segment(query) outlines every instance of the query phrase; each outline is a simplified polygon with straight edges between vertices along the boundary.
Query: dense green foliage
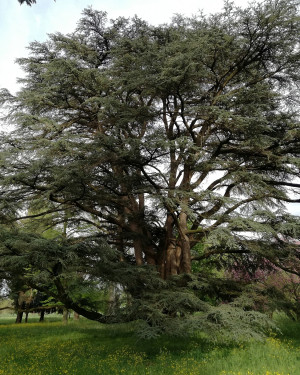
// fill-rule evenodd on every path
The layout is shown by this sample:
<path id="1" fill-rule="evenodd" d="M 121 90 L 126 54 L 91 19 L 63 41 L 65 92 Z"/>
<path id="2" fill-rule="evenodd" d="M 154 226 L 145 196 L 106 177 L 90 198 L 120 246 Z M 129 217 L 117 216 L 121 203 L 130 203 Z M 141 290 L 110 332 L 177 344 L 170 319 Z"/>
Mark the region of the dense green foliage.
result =
<path id="1" fill-rule="evenodd" d="M 299 79 L 299 19 L 297 2 L 293 0 L 266 1 L 242 10 L 227 2 L 221 13 L 206 17 L 202 15 L 192 18 L 175 17 L 170 25 L 151 26 L 139 18 L 108 20 L 104 12 L 86 9 L 73 34 L 51 34 L 45 43 L 34 42 L 29 45 L 30 56 L 17 60 L 27 74 L 20 80 L 21 90 L 14 96 L 3 88 L 0 99 L 8 114 L 5 120 L 15 129 L 1 137 L 0 203 L 1 207 L 0 258 L 0 277 L 11 281 L 20 274 L 24 284 L 49 294 L 69 308 L 88 318 L 108 323 L 140 319 L 143 323 L 142 336 L 152 337 L 163 332 L 182 334 L 201 328 L 209 332 L 229 330 L 236 335 L 255 335 L 267 321 L 259 311 L 254 311 L 257 292 L 277 298 L 271 289 L 259 288 L 249 289 L 249 283 L 229 277 L 229 270 L 243 266 L 254 272 L 258 268 L 280 269 L 300 276 L 299 247 L 294 241 L 300 234 L 299 218 L 287 213 L 285 202 L 299 202 L 299 182 L 300 129 L 297 111 L 297 83 Z M 119 286 L 123 298 L 108 313 L 100 312 L 95 294 L 108 285 Z M 296 304 L 280 304 L 290 310 Z"/>
<path id="2" fill-rule="evenodd" d="M 281 375 L 299 375 L 300 333 L 298 324 L 285 319 L 279 323 L 286 333 L 277 337 L 272 336 L 264 342 L 250 342 L 237 345 L 230 342 L 219 344 L 210 342 L 204 337 L 183 338 L 179 340 L 166 336 L 150 341 L 137 340 L 131 325 L 121 325 L 106 327 L 97 323 L 84 320 L 70 323 L 66 326 L 59 322 L 51 322 L 52 317 L 47 318 L 48 322 L 42 324 L 32 321 L 25 325 L 16 326 L 0 318 L 0 334 L 2 339 L 0 345 L 0 374 L 7 375 L 35 374 L 40 375 L 61 375 L 65 374 L 80 375 L 110 375 L 114 374 L 143 375 L 175 375 Z"/>

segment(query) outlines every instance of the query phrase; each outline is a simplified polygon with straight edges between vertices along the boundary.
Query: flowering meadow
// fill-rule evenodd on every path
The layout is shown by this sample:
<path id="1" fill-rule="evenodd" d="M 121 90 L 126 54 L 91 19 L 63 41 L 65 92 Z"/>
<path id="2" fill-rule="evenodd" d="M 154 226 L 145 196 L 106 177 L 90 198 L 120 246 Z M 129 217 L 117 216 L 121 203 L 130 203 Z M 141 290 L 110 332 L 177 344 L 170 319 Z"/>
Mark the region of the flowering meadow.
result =
<path id="1" fill-rule="evenodd" d="M 286 319 L 281 321 L 282 334 L 272 334 L 263 342 L 252 342 L 236 344 L 232 343 L 213 343 L 206 338 L 201 336 L 189 338 L 172 338 L 164 337 L 154 340 L 142 341 L 135 336 L 132 325 L 104 326 L 81 318 L 79 322 L 71 321 L 66 325 L 61 324 L 59 316 L 40 324 L 32 319 L 27 324 L 13 325 L 13 320 L 3 319 L 0 314 L 0 375 L 94 375 L 98 374 L 105 375 L 123 374 L 134 375 L 168 375 L 172 374 L 183 375 L 300 375 L 300 323 L 292 322 Z"/>

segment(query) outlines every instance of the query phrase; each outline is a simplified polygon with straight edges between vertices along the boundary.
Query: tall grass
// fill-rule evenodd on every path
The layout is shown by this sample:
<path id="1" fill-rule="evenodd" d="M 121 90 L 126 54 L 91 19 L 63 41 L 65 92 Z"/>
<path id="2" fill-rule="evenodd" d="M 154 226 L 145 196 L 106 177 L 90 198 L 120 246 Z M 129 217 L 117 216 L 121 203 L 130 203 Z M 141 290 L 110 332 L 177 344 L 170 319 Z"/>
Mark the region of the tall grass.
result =
<path id="1" fill-rule="evenodd" d="M 0 319 L 0 375 L 94 375 L 98 374 L 105 375 L 121 374 L 134 375 L 168 375 L 172 374 L 181 375 L 300 375 L 300 324 L 281 318 L 280 324 L 284 334 L 277 337 L 273 335 L 264 342 L 253 342 L 237 345 L 231 344 L 221 345 L 213 344 L 203 337 L 198 337 L 179 339 L 164 337 L 154 340 L 146 341 L 138 340 L 134 334 L 132 325 L 124 325 L 104 326 L 84 319 L 64 325 L 55 316 L 43 324 L 31 320 L 28 324 L 15 325 L 8 317 Z"/>

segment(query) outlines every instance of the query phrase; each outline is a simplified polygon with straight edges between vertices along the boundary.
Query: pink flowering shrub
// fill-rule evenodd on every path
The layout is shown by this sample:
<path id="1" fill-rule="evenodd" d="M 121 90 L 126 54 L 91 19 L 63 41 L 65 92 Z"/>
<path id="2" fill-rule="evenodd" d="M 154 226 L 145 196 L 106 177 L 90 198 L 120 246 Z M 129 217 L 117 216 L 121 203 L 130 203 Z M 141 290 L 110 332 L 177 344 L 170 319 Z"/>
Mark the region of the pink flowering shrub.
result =
<path id="1" fill-rule="evenodd" d="M 276 310 L 283 310 L 294 319 L 300 319 L 300 277 L 295 274 L 287 272 L 274 265 L 268 260 L 264 258 L 256 265 L 249 265 L 234 263 L 227 275 L 229 278 L 247 285 L 247 296 L 253 301 L 251 308 L 271 315 Z"/>

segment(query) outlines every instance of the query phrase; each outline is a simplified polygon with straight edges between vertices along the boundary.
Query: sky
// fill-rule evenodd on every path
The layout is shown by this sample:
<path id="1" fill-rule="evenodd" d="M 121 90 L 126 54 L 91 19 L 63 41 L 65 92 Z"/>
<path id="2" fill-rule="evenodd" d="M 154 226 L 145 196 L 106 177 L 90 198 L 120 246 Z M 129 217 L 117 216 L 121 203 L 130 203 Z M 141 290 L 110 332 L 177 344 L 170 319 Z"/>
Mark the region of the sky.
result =
<path id="1" fill-rule="evenodd" d="M 147 21 L 151 24 L 158 24 L 170 22 L 173 15 L 179 13 L 188 16 L 196 14 L 201 10 L 206 14 L 218 12 L 222 9 L 224 3 L 223 0 L 104 0 L 37 0 L 37 3 L 30 7 L 25 4 L 21 6 L 17 0 L 0 0 L 0 88 L 8 88 L 13 94 L 18 90 L 17 77 L 21 77 L 23 73 L 15 62 L 15 58 L 28 56 L 26 47 L 32 42 L 36 40 L 41 42 L 47 40 L 47 35 L 58 31 L 64 33 L 68 33 L 74 30 L 84 8 L 91 6 L 95 9 L 108 12 L 108 18 L 116 18 L 120 16 L 129 17 L 136 15 Z M 300 215 L 300 204 L 291 204 L 289 207 L 290 212 L 294 214 Z M 242 7 L 247 6 L 248 0 L 234 0 L 235 4 Z M 259 2 L 263 0 L 256 0 Z"/>

